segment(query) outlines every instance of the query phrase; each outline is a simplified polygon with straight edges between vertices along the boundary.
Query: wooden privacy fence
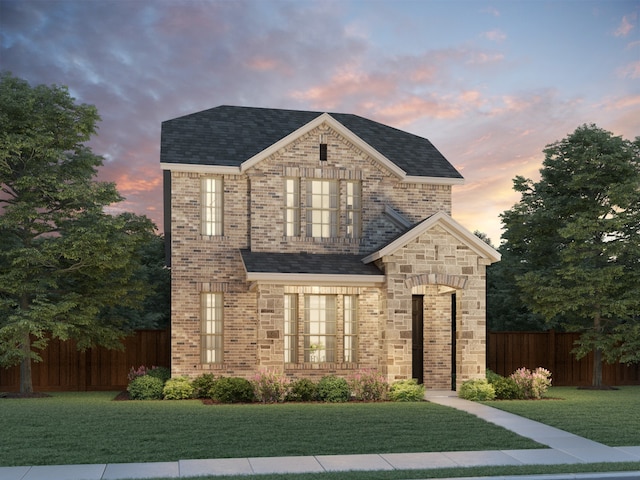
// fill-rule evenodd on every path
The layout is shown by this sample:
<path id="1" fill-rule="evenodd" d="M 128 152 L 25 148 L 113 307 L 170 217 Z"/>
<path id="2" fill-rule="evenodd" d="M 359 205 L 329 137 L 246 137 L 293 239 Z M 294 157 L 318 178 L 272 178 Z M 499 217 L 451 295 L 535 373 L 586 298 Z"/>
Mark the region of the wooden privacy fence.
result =
<path id="1" fill-rule="evenodd" d="M 503 376 L 508 376 L 519 368 L 524 367 L 531 369 L 543 367 L 549 370 L 552 374 L 553 385 L 562 386 L 587 386 L 592 384 L 593 353 L 578 361 L 570 352 L 574 347 L 574 343 L 579 337 L 579 333 L 557 333 L 553 331 L 546 332 L 490 332 L 487 339 L 488 343 L 487 354 L 487 368 Z M 609 364 L 603 363 L 603 383 L 607 385 L 640 385 L 640 365 Z"/>
<path id="2" fill-rule="evenodd" d="M 75 341 L 50 340 L 47 350 L 40 352 L 43 362 L 32 362 L 32 374 L 34 391 L 76 391 L 99 390 L 124 390 L 128 382 L 127 376 L 132 366 L 136 368 L 141 365 L 170 367 L 170 334 L 168 330 L 145 330 L 139 331 L 124 340 L 124 350 L 109 350 L 101 347 L 89 349 L 83 352 L 77 351 Z M 7 369 L 0 368 L 0 391 L 19 391 L 19 380 L 20 370 L 18 366 Z"/>

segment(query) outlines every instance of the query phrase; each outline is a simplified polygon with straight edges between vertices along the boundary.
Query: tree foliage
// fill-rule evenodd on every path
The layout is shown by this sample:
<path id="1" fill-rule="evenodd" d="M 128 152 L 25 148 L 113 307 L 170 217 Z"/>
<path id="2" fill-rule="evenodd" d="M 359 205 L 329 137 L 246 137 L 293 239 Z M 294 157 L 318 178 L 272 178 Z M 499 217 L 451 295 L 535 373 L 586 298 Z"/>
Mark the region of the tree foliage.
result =
<path id="1" fill-rule="evenodd" d="M 518 176 L 514 181 L 514 189 L 522 195 L 518 204 L 501 215 L 504 226 L 504 247 L 517 262 L 514 268 L 516 280 L 525 304 L 544 317 L 548 325 L 583 333 L 574 351 L 579 358 L 591 351 L 595 353 L 593 385 L 601 385 L 601 357 L 608 361 L 640 361 L 640 351 L 632 345 L 638 345 L 640 300 L 640 139 L 630 142 L 592 125 L 583 125 L 564 139 L 547 146 L 540 181 L 536 182 Z"/>
<path id="2" fill-rule="evenodd" d="M 76 104 L 65 87 L 40 85 L 35 87 L 9 74 L 0 76 L 0 239 L 0 366 L 21 365 L 21 392 L 32 392 L 30 360 L 41 360 L 37 352 L 46 347 L 49 338 L 75 339 L 80 349 L 95 345 L 118 348 L 127 326 L 121 316 L 104 314 L 115 305 L 136 306 L 144 299 L 144 282 L 133 276 L 137 268 L 136 251 L 153 236 L 154 226 L 147 218 L 131 214 L 111 215 L 105 213 L 105 207 L 122 200 L 114 185 L 93 180 L 103 160 L 84 145 L 95 132 L 99 117 L 94 105 Z"/>

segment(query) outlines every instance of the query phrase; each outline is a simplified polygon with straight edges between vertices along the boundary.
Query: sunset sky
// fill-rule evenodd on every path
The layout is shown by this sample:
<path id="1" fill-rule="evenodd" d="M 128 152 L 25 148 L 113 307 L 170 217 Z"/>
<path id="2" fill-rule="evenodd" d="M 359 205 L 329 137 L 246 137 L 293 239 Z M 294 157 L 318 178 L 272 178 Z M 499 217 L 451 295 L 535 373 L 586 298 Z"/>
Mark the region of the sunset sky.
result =
<path id="1" fill-rule="evenodd" d="M 96 105 L 101 116 L 98 136 L 89 144 L 105 161 L 98 178 L 114 182 L 125 199 L 117 208 L 150 216 L 162 231 L 162 186 L 159 159 L 161 121 L 224 104 L 354 113 L 428 138 L 466 178 L 466 185 L 454 186 L 453 217 L 469 229 L 485 232 L 497 246 L 500 242 L 500 214 L 519 200 L 511 185 L 516 174 L 536 179 L 546 145 L 563 138 L 582 124 L 591 123 L 631 140 L 640 134 L 640 1 L 493 1 L 363 0 L 359 1 L 263 0 L 74 0 L 0 0 L 0 68 L 32 83 L 66 85 L 77 101 Z"/>

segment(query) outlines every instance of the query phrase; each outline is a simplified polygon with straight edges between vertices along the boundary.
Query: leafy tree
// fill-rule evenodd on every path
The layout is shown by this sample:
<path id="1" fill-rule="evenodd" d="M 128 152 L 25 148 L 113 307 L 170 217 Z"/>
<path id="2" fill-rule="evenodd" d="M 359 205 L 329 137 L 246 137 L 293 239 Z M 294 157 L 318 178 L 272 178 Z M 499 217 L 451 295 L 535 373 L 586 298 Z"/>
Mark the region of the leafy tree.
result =
<path id="1" fill-rule="evenodd" d="M 41 360 L 37 352 L 45 348 L 50 338 L 75 339 L 80 350 L 97 344 L 117 349 L 126 331 L 124 318 L 114 315 L 100 315 L 115 305 L 136 305 L 144 299 L 143 282 L 132 277 L 137 267 L 135 252 L 153 236 L 153 225 L 147 218 L 128 214 L 114 216 L 104 213 L 104 207 L 122 200 L 114 185 L 92 180 L 103 160 L 83 144 L 95 133 L 99 117 L 95 107 L 83 104 L 77 106 L 65 87 L 40 85 L 32 88 L 28 83 L 9 74 L 1 74 L 0 79 L 0 239 L 0 366 L 20 365 L 20 390 L 24 393 L 32 393 L 31 362 Z"/>
<path id="2" fill-rule="evenodd" d="M 574 351 L 579 359 L 593 350 L 594 354 L 593 387 L 602 386 L 602 361 L 640 362 L 640 330 L 638 314 L 640 310 L 640 137 L 631 142 L 592 125 L 583 125 L 565 139 L 547 146 L 540 181 L 536 182 L 518 176 L 514 181 L 514 189 L 521 193 L 521 201 L 501 215 L 505 230 L 503 236 L 507 250 L 519 261 L 516 279 L 526 305 L 545 318 L 548 325 L 582 333 Z"/>

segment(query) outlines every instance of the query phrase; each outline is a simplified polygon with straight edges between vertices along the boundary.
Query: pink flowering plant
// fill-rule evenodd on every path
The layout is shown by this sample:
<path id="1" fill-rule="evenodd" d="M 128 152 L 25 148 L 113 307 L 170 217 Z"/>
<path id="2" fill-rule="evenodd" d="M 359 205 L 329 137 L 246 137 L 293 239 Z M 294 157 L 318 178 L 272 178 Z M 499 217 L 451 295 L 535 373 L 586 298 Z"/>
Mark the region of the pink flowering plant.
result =
<path id="1" fill-rule="evenodd" d="M 515 371 L 510 377 L 515 383 L 519 392 L 519 398 L 524 399 L 541 399 L 551 385 L 551 372 L 545 368 L 539 367 L 533 371 L 527 369 L 523 367 Z"/>
<path id="2" fill-rule="evenodd" d="M 129 371 L 128 378 L 129 382 L 133 381 L 135 378 L 143 376 L 147 374 L 147 368 L 143 365 L 142 365 L 136 369 L 132 366 Z"/>
<path id="3" fill-rule="evenodd" d="M 389 388 L 388 383 L 384 375 L 372 370 L 360 370 L 349 378 L 349 385 L 352 397 L 356 400 L 369 401 L 379 401 L 385 399 Z"/>
<path id="4" fill-rule="evenodd" d="M 255 396 L 258 401 L 265 403 L 277 403 L 284 402 L 290 390 L 290 379 L 287 377 L 277 372 L 267 370 L 257 373 L 255 376 L 252 383 L 254 388 Z"/>

